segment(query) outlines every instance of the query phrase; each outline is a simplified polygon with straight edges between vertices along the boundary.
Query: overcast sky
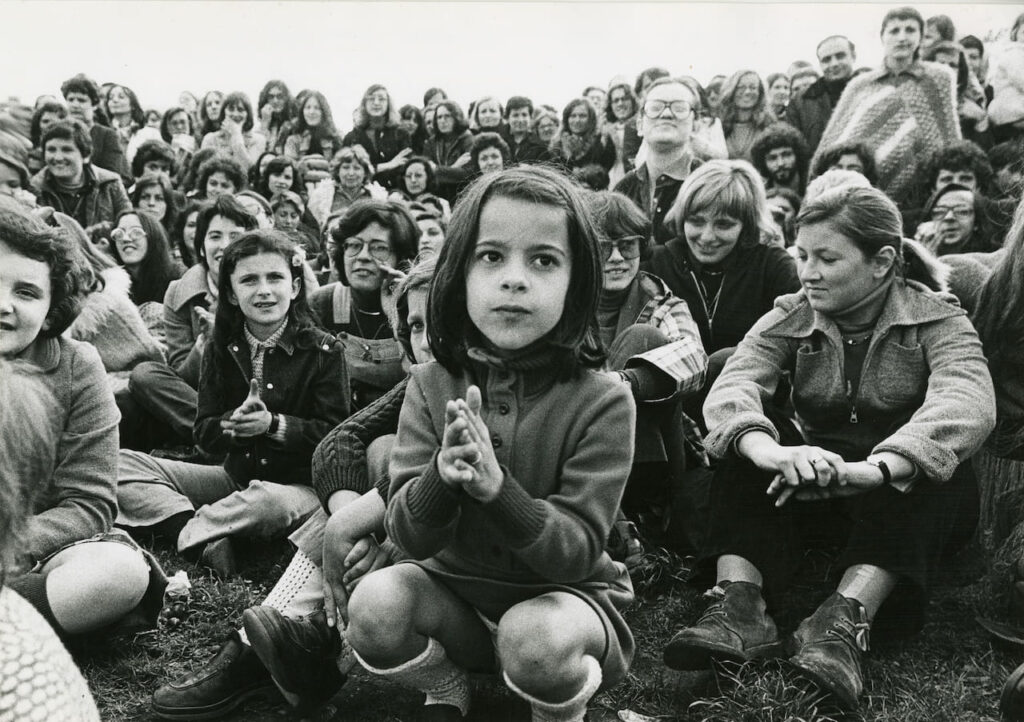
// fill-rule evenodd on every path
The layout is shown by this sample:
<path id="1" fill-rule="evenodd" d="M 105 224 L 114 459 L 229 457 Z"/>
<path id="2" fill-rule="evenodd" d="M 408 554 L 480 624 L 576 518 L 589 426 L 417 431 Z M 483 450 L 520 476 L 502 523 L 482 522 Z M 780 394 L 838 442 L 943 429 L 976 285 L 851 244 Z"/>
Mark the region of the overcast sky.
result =
<path id="1" fill-rule="evenodd" d="M 660 65 L 706 82 L 711 76 L 749 66 L 765 74 L 784 69 L 793 59 L 815 60 L 814 49 L 821 37 L 844 33 L 857 44 L 858 65 L 876 65 L 880 59 L 878 35 L 882 16 L 899 3 L 528 3 L 180 2 L 0 2 L 0 46 L 8 53 L 0 80 L 0 97 L 13 95 L 31 103 L 41 93 L 57 93 L 62 80 L 82 70 L 99 81 L 113 81 L 133 87 L 144 106 L 163 109 L 175 103 L 180 90 L 244 90 L 254 99 L 264 81 L 275 76 L 286 81 L 293 92 L 308 86 L 325 92 L 341 129 L 350 127 L 351 112 L 369 83 L 385 82 L 398 103 L 421 102 L 424 89 L 438 84 L 463 104 L 480 96 L 521 94 L 561 107 L 588 85 L 606 86 L 613 76 L 633 77 L 646 66 Z M 1020 3 L 916 4 L 925 17 L 942 12 L 953 18 L 959 34 L 985 35 L 1007 30 L 1023 7 Z"/>

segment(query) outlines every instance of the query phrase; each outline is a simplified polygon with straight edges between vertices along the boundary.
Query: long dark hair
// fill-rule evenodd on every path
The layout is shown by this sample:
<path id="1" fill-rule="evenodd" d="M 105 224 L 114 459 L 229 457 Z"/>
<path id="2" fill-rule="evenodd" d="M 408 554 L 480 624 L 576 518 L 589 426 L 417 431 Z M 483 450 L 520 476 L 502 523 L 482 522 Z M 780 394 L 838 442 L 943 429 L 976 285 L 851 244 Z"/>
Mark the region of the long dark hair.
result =
<path id="1" fill-rule="evenodd" d="M 123 217 L 136 215 L 147 237 L 147 252 L 138 269 L 133 273 L 131 296 L 136 306 L 151 301 L 162 303 L 169 283 L 181 277 L 181 271 L 172 258 L 167 234 L 159 220 L 150 214 L 137 209 L 132 209 L 119 213 L 115 222 L 115 228 Z M 119 254 L 115 243 L 110 243 L 111 255 L 117 263 L 123 265 L 123 261 Z"/>
<path id="2" fill-rule="evenodd" d="M 1009 353 L 1019 352 L 1021 342 L 1024 337 L 1024 284 L 1020 283 L 1024 275 L 1024 198 L 1017 205 L 1012 224 L 1006 236 L 1004 246 L 1005 254 L 996 265 L 981 289 L 973 319 L 991 366 L 995 368 L 1002 364 Z"/>
<path id="3" fill-rule="evenodd" d="M 335 125 L 329 103 L 323 94 L 315 90 L 310 90 L 303 99 L 301 105 L 296 110 L 296 115 L 292 132 L 301 136 L 304 132 L 309 131 L 310 135 L 309 153 L 320 153 L 325 143 L 337 148 L 340 144 L 339 134 Z M 304 117 L 304 107 L 311 99 L 315 99 L 321 108 L 321 122 L 316 126 L 309 126 Z"/>
<path id="4" fill-rule="evenodd" d="M 453 212 L 445 242 L 440 252 L 428 304 L 428 339 L 434 358 L 451 372 L 457 374 L 469 366 L 468 349 L 485 342 L 468 315 L 466 288 L 468 269 L 477 245 L 481 212 L 488 201 L 500 197 L 558 208 L 566 213 L 570 248 L 573 260 L 570 281 L 561 318 L 546 338 L 555 352 L 556 375 L 563 379 L 571 378 L 582 369 L 600 367 L 605 357 L 597 332 L 596 311 L 602 284 L 602 265 L 598 248 L 600 234 L 593 222 L 583 197 L 583 191 L 564 175 L 541 166 L 521 166 L 480 177 L 467 189 Z"/>
<path id="5" fill-rule="evenodd" d="M 220 370 L 226 369 L 226 363 L 233 363 L 227 351 L 228 345 L 242 336 L 245 319 L 239 307 L 228 300 L 232 297 L 231 276 L 241 259 L 264 253 L 281 255 L 290 270 L 293 281 L 297 279 L 299 283 L 299 292 L 291 302 L 288 312 L 288 321 L 296 333 L 309 329 L 320 329 L 309 303 L 305 283 L 303 259 L 304 255 L 300 247 L 282 232 L 265 229 L 248 232 L 227 246 L 221 260 L 218 288 L 218 295 L 221 300 L 217 305 L 213 335 L 213 357 Z"/>
<path id="6" fill-rule="evenodd" d="M 169 235 L 175 226 L 178 210 L 171 184 L 163 175 L 152 173 L 145 173 L 136 182 L 129 195 L 129 200 L 134 208 L 138 208 L 143 191 L 152 186 L 159 187 L 163 195 L 166 208 L 164 218 L 159 220 Z"/>
<path id="7" fill-rule="evenodd" d="M 284 108 L 279 112 L 274 110 L 271 115 L 270 125 L 270 129 L 281 128 L 285 123 L 289 122 L 295 113 L 294 102 L 290 91 L 284 81 L 276 79 L 272 79 L 265 84 L 259 93 L 256 107 L 257 112 L 270 102 L 269 95 L 275 88 L 280 89 L 284 96 Z"/>

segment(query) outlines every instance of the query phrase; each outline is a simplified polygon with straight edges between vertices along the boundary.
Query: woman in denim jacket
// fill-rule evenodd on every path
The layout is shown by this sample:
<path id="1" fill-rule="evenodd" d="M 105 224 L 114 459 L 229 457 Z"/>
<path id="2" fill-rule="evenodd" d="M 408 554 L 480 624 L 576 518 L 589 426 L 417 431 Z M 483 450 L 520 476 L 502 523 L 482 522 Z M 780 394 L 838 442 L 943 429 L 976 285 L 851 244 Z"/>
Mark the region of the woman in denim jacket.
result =
<path id="1" fill-rule="evenodd" d="M 712 487 L 711 533 L 704 561 L 715 562 L 717 577 L 710 607 L 696 624 L 679 632 L 665 650 L 666 664 L 679 669 L 698 669 L 713 659 L 744 661 L 788 652 L 791 664 L 845 707 L 854 708 L 863 687 L 861 661 L 874 615 L 914 628 L 919 623 L 929 583 L 965 509 L 976 512 L 975 480 L 967 461 L 994 427 L 994 391 L 977 332 L 952 297 L 938 292 L 942 279 L 923 249 L 901 238 L 900 215 L 894 203 L 877 189 L 845 186 L 824 192 L 801 210 L 796 244 L 802 291 L 783 297 L 747 334 L 715 383 L 705 404 L 709 453 L 720 460 Z M 796 631 L 786 646 L 769 614 L 802 558 L 801 533 L 812 518 L 816 528 L 833 532 L 843 552 L 836 568 L 844 571 L 837 589 Z M 766 406 L 784 375 L 790 377 L 797 425 Z"/>

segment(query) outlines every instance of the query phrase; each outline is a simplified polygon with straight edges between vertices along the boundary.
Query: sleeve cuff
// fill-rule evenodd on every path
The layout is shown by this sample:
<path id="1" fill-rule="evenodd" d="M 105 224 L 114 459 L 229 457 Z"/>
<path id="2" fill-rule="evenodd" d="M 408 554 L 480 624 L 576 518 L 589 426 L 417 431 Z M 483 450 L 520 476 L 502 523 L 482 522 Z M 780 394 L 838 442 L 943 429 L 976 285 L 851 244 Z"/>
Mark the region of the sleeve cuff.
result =
<path id="1" fill-rule="evenodd" d="M 537 539 L 543 531 L 547 514 L 543 505 L 527 493 L 510 474 L 506 468 L 502 467 L 504 478 L 500 491 L 494 499 L 483 505 L 492 519 L 513 547 L 525 547 Z"/>
<path id="2" fill-rule="evenodd" d="M 421 476 L 410 484 L 406 496 L 406 504 L 411 515 L 420 522 L 433 527 L 443 527 L 454 517 L 459 505 L 459 496 L 443 482 L 437 470 L 437 456 L 435 452 Z"/>

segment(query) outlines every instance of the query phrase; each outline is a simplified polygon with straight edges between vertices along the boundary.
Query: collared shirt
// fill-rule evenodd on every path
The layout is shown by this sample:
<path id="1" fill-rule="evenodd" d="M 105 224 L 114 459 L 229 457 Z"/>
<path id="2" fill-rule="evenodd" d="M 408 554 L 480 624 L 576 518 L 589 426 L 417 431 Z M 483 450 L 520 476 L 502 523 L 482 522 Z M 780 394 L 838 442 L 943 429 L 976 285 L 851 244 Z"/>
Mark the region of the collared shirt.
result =
<path id="1" fill-rule="evenodd" d="M 263 366 L 266 351 L 277 346 L 287 326 L 287 317 L 276 330 L 266 339 L 262 341 L 256 338 L 248 329 L 247 325 L 243 326 L 244 336 L 249 348 L 253 374 L 252 377 L 262 389 L 263 383 Z M 282 443 L 285 439 L 285 429 L 286 423 L 284 415 L 278 415 L 278 425 L 273 434 L 268 434 L 268 437 Z"/>

